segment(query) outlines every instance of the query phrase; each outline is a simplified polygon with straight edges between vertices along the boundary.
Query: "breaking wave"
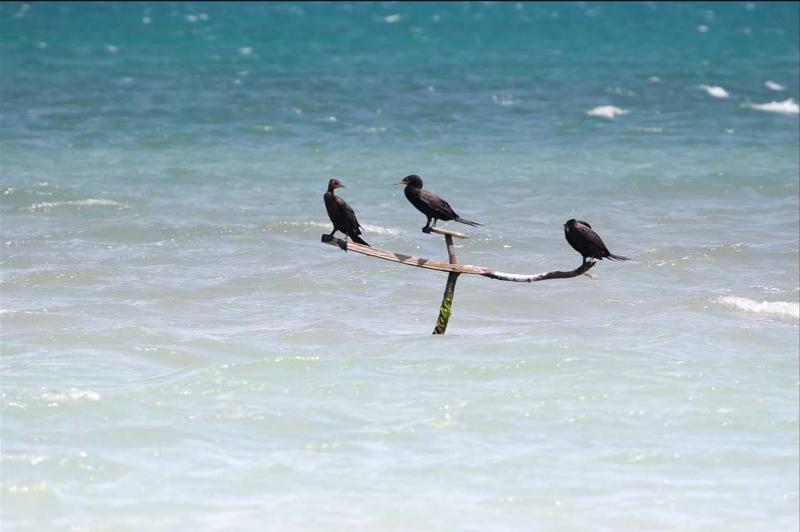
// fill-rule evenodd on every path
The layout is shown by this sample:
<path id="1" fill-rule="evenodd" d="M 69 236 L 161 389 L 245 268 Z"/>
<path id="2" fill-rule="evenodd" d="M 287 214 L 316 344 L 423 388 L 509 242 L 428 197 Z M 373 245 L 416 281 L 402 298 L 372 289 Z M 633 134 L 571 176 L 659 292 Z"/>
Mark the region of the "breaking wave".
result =
<path id="1" fill-rule="evenodd" d="M 619 115 L 629 114 L 629 111 L 612 105 L 606 105 L 604 106 L 599 106 L 586 111 L 587 116 L 591 116 L 609 118 L 614 118 Z"/>
<path id="2" fill-rule="evenodd" d="M 130 207 L 129 205 L 112 200 L 99 198 L 88 198 L 90 199 L 62 201 L 36 203 L 22 209 L 30 212 L 45 211 L 45 212 L 57 207 L 74 206 L 79 208 L 93 206 L 108 206 L 115 207 L 119 209 L 126 209 Z"/>
<path id="3" fill-rule="evenodd" d="M 794 302 L 774 301 L 776 302 L 765 301 L 759 302 L 748 298 L 736 296 L 722 296 L 717 299 L 718 303 L 747 312 L 759 314 L 763 314 L 800 319 L 800 304 Z"/>
<path id="4" fill-rule="evenodd" d="M 321 228 L 328 234 L 332 228 L 331 222 L 302 221 L 282 221 L 266 224 L 262 227 L 266 231 L 274 231 L 282 229 L 295 228 L 309 229 L 312 228 Z M 404 233 L 399 229 L 380 226 L 369 224 L 362 224 L 361 226 L 365 234 L 371 233 L 375 234 L 396 236 Z"/>
<path id="5" fill-rule="evenodd" d="M 770 112 L 785 114 L 800 114 L 800 106 L 790 98 L 780 102 L 774 101 L 761 104 L 745 104 L 745 106 L 753 109 Z"/>
<path id="6" fill-rule="evenodd" d="M 730 95 L 723 87 L 719 86 L 700 85 L 699 87 L 707 92 L 707 94 L 713 97 L 718 98 L 728 98 Z"/>
<path id="7" fill-rule="evenodd" d="M 388 235 L 396 236 L 401 234 L 401 230 L 394 228 L 389 228 L 368 224 L 362 225 L 362 229 L 367 232 L 375 234 Z"/>
<path id="8" fill-rule="evenodd" d="M 75 388 L 71 388 L 67 391 L 59 392 L 46 392 L 41 395 L 41 398 L 53 402 L 60 402 L 72 400 L 85 400 L 98 401 L 101 397 L 99 393 L 91 390 L 82 390 Z"/>

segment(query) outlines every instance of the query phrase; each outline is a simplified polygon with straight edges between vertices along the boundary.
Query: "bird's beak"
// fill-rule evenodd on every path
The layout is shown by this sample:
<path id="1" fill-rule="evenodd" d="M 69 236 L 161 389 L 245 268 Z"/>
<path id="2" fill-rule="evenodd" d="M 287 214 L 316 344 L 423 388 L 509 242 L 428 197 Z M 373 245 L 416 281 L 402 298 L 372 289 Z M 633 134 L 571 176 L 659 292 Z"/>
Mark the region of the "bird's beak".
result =
<path id="1" fill-rule="evenodd" d="M 341 184 L 336 187 L 337 188 L 346 188 L 345 185 Z"/>
<path id="2" fill-rule="evenodd" d="M 396 182 L 392 184 L 394 185 L 403 185 L 407 184 L 401 181 L 400 182 Z"/>

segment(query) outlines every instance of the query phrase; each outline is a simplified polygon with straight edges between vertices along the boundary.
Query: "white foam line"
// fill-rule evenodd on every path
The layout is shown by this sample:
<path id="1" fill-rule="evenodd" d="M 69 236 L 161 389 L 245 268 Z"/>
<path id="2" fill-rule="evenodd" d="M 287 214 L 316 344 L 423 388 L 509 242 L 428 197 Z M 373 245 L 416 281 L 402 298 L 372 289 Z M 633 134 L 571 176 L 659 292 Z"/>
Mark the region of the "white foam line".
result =
<path id="1" fill-rule="evenodd" d="M 268 226 L 278 226 L 301 227 L 309 227 L 330 228 L 332 227 L 331 223 L 311 222 L 299 222 L 281 221 L 273 224 L 268 224 Z"/>
<path id="2" fill-rule="evenodd" d="M 700 85 L 700 88 L 704 90 L 711 96 L 717 98 L 728 98 L 729 94 L 723 87 L 719 86 Z"/>
<path id="3" fill-rule="evenodd" d="M 774 101 L 761 104 L 744 104 L 744 106 L 763 111 L 785 114 L 800 114 L 800 106 L 790 98 L 781 102 Z"/>
<path id="4" fill-rule="evenodd" d="M 751 299 L 737 296 L 721 296 L 716 300 L 721 304 L 733 307 L 746 312 L 761 314 L 766 314 L 775 315 L 800 319 L 800 304 L 793 302 L 777 301 L 773 302 L 767 301 L 763 301 L 759 302 Z"/>
<path id="5" fill-rule="evenodd" d="M 43 211 L 49 210 L 55 207 L 68 206 L 75 206 L 79 207 L 92 206 L 113 206 L 121 209 L 125 208 L 129 208 L 129 205 L 112 200 L 104 199 L 88 198 L 90 199 L 78 200 L 36 203 L 22 209 L 30 212 Z"/>
<path id="6" fill-rule="evenodd" d="M 269 224 L 269 226 L 292 227 L 313 227 L 325 229 L 327 233 L 332 229 L 332 225 L 330 222 L 326 223 L 313 221 L 307 222 L 282 221 L 274 224 Z M 391 228 L 369 224 L 362 224 L 361 226 L 365 233 L 369 233 L 395 236 L 399 235 L 403 232 L 396 228 Z"/>
<path id="7" fill-rule="evenodd" d="M 604 106 L 599 106 L 592 109 L 586 111 L 587 116 L 591 116 L 608 118 L 612 119 L 619 115 L 629 114 L 629 111 L 615 106 L 609 105 Z"/>
<path id="8" fill-rule="evenodd" d="M 85 399 L 94 401 L 98 401 L 101 397 L 99 393 L 91 390 L 81 390 L 74 388 L 72 388 L 65 392 L 47 392 L 42 394 L 41 398 L 50 401 L 55 401 L 78 400 Z"/>
<path id="9" fill-rule="evenodd" d="M 385 235 L 389 235 L 396 236 L 401 234 L 401 230 L 394 228 L 388 228 L 369 224 L 365 224 L 361 226 L 366 232 Z"/>

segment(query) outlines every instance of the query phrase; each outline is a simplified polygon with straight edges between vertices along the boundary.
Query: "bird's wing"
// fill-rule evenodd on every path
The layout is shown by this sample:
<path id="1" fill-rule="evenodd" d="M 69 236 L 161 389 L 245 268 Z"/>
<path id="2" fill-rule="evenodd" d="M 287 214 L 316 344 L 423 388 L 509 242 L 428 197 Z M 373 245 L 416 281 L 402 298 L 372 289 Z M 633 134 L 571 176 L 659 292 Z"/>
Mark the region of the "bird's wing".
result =
<path id="1" fill-rule="evenodd" d="M 577 224 L 581 224 L 586 226 L 587 227 L 591 229 L 591 225 L 588 223 L 587 222 L 578 220 L 577 223 Z"/>
<path id="2" fill-rule="evenodd" d="M 585 242 L 592 247 L 594 252 L 600 254 L 608 254 L 609 252 L 601 238 L 597 234 L 588 224 L 583 224 L 586 226 L 582 227 L 580 225 L 576 226 L 577 231 Z"/>
<path id="3" fill-rule="evenodd" d="M 419 198 L 428 204 L 432 206 L 440 200 L 437 195 L 425 189 L 419 191 Z"/>
<path id="4" fill-rule="evenodd" d="M 443 219 L 454 219 L 458 216 L 448 202 L 437 195 L 424 189 L 422 192 L 426 200 L 437 215 L 439 217 Z"/>
<path id="5" fill-rule="evenodd" d="M 336 201 L 340 206 L 348 222 L 352 227 L 353 232 L 360 234 L 359 229 L 360 225 L 357 219 L 354 211 L 345 200 L 340 197 L 336 196 Z"/>
<path id="6" fill-rule="evenodd" d="M 453 209 L 447 201 L 440 198 L 441 204 L 440 203 L 440 208 L 449 213 L 452 213 L 452 215 L 456 216 L 454 209 Z"/>

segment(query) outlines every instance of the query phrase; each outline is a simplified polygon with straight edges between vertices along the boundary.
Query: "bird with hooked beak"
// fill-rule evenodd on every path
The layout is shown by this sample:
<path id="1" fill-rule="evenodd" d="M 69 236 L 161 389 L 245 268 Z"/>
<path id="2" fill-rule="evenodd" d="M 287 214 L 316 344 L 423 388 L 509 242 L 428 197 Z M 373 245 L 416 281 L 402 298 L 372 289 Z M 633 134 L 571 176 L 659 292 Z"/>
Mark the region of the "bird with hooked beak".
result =
<path id="1" fill-rule="evenodd" d="M 398 185 L 405 185 L 404 193 L 409 202 L 425 215 L 427 219 L 423 232 L 430 232 L 432 220 L 434 228 L 437 220 L 450 221 L 455 221 L 472 226 L 480 226 L 483 224 L 460 217 L 449 204 L 449 203 L 435 194 L 427 190 L 423 190 L 423 180 L 417 175 L 412 174 L 404 178 L 399 182 L 393 184 Z"/>
<path id="2" fill-rule="evenodd" d="M 604 258 L 621 261 L 631 260 L 625 256 L 611 254 L 600 237 L 591 227 L 588 223 L 580 220 L 570 219 L 564 225 L 565 236 L 570 246 L 582 255 L 584 265 L 588 257 L 600 260 Z"/>
<path id="3" fill-rule="evenodd" d="M 337 230 L 340 231 L 357 243 L 362 245 L 369 246 L 369 244 L 360 237 L 361 233 L 361 227 L 353 210 L 344 199 L 335 195 L 333 191 L 337 188 L 344 188 L 344 185 L 337 179 L 330 179 L 328 185 L 327 191 L 323 196 L 326 209 L 330 219 L 333 224 L 333 230 L 330 234 L 331 238 Z"/>

